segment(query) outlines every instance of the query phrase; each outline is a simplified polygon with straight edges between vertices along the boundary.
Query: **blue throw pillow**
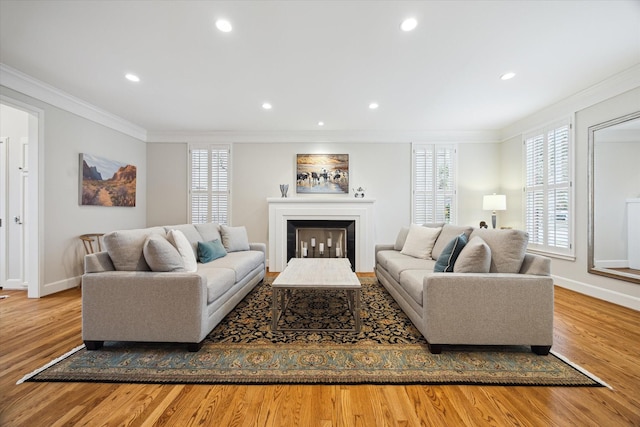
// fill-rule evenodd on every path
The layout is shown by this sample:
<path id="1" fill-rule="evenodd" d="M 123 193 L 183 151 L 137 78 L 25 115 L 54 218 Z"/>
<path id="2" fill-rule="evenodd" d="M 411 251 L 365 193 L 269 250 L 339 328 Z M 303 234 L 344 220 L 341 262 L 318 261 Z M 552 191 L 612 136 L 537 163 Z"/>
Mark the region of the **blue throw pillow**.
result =
<path id="1" fill-rule="evenodd" d="M 463 233 L 453 239 L 445 246 L 434 267 L 434 272 L 453 272 L 455 262 L 464 246 L 467 244 L 467 235 Z"/>
<path id="2" fill-rule="evenodd" d="M 227 253 L 219 238 L 209 242 L 198 242 L 197 249 L 198 256 L 198 260 L 202 263 L 207 263 L 219 258 L 223 257 L 227 255 Z"/>

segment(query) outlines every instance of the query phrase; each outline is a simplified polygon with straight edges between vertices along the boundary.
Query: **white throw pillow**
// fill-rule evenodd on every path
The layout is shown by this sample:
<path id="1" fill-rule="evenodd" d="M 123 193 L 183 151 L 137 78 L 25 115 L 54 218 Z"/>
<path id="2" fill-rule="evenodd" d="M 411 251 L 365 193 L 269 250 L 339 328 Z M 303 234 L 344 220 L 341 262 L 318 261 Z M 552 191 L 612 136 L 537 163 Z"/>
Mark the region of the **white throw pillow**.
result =
<path id="1" fill-rule="evenodd" d="M 190 272 L 197 272 L 197 261 L 191 245 L 187 238 L 181 231 L 177 230 L 170 230 L 167 234 L 167 239 L 175 246 L 179 253 L 184 263 L 184 267 L 185 271 Z"/>
<path id="2" fill-rule="evenodd" d="M 411 223 L 407 237 L 401 252 L 403 254 L 422 259 L 431 259 L 432 250 L 436 240 L 442 228 L 440 227 L 435 228 L 427 227 Z"/>

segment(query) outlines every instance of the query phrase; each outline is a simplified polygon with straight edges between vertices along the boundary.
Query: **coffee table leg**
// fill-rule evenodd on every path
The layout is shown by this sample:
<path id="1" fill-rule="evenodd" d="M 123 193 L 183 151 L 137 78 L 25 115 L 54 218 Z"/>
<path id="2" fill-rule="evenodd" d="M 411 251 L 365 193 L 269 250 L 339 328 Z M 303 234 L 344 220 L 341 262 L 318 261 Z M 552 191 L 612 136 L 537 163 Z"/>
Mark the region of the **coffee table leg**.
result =
<path id="1" fill-rule="evenodd" d="M 273 331 L 277 331 L 277 327 L 279 318 L 278 311 L 278 289 L 272 287 L 272 329 Z"/>
<path id="2" fill-rule="evenodd" d="M 355 293 L 355 300 L 353 305 L 354 309 L 355 331 L 357 333 L 359 333 L 361 328 L 360 312 L 361 292 L 361 291 L 362 290 L 358 289 L 354 291 Z"/>

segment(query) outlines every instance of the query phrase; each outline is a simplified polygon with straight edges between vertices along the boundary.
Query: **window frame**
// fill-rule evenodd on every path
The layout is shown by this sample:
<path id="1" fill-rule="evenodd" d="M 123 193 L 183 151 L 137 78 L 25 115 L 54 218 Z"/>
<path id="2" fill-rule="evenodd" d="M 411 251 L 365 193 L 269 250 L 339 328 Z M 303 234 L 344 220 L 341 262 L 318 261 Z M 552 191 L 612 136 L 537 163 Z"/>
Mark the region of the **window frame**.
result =
<path id="1" fill-rule="evenodd" d="M 411 172 L 412 191 L 411 196 L 411 223 L 439 223 L 443 222 L 453 224 L 457 224 L 458 209 L 457 194 L 458 176 L 457 178 L 458 162 L 458 146 L 454 143 L 412 143 Z M 431 186 L 431 190 L 426 190 L 423 192 L 433 194 L 431 204 L 431 216 L 426 211 L 424 218 L 417 218 L 417 195 L 423 191 L 419 189 L 420 185 L 420 181 L 417 176 L 418 163 L 418 157 L 417 152 L 424 149 L 432 152 L 433 157 L 432 160 L 431 184 L 427 178 L 424 183 L 425 187 Z M 438 172 L 437 167 L 437 152 L 442 149 L 446 150 L 450 150 L 449 176 L 452 189 L 449 191 L 440 192 L 445 197 L 450 196 L 449 215 L 447 222 L 446 213 L 444 218 L 439 218 L 436 214 L 438 198 L 438 190 L 436 189 Z"/>
<path id="2" fill-rule="evenodd" d="M 226 151 L 227 155 L 226 164 L 226 191 L 215 191 L 210 184 L 206 189 L 199 193 L 206 194 L 206 220 L 203 222 L 213 222 L 226 225 L 231 225 L 232 203 L 232 185 L 231 181 L 232 173 L 232 144 L 208 143 L 190 143 L 188 149 L 188 222 L 194 224 L 193 208 L 194 192 L 198 192 L 193 186 L 194 171 L 193 170 L 193 150 L 207 150 L 207 182 L 211 184 L 212 162 L 212 153 L 220 151 Z M 212 209 L 212 201 L 216 194 L 226 194 L 226 207 L 225 217 L 222 222 L 219 216 L 214 215 Z"/>
<path id="3" fill-rule="evenodd" d="M 522 168 L 523 172 L 522 203 L 522 211 L 524 228 L 529 234 L 528 251 L 564 259 L 575 260 L 575 185 L 575 133 L 573 116 L 569 116 L 548 123 L 523 133 L 522 138 Z M 558 182 L 551 179 L 549 171 L 552 162 L 549 148 L 551 131 L 557 138 L 557 132 L 566 127 L 567 141 L 566 163 L 559 166 L 557 162 L 554 163 L 556 171 L 562 167 L 566 168 L 567 181 Z M 542 138 L 541 152 L 543 156 L 541 176 L 542 176 L 542 183 L 531 186 L 527 175 L 536 173 L 528 161 L 529 152 L 527 144 L 535 138 Z M 532 232 L 530 227 L 529 194 L 533 191 L 537 191 L 542 198 L 542 212 L 539 216 L 538 221 L 542 221 L 542 225 L 538 232 L 542 234 L 541 241 Z M 550 215 L 553 210 L 556 224 L 558 220 L 559 210 L 567 219 L 566 231 L 568 247 L 562 247 L 549 241 L 550 237 L 557 242 L 557 235 L 563 232 L 551 233 Z M 561 192 L 566 190 L 567 204 L 566 211 L 550 207 L 550 196 L 552 192 Z M 553 155 L 555 160 L 558 153 L 556 150 Z"/>

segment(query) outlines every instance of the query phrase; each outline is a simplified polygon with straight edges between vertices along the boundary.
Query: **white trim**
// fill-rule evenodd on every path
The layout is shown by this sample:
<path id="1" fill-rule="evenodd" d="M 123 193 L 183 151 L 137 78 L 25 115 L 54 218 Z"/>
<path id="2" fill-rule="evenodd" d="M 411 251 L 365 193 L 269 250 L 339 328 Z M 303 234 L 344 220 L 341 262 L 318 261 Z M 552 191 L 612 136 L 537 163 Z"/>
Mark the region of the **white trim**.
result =
<path id="1" fill-rule="evenodd" d="M 619 305 L 638 311 L 640 311 L 640 298 L 603 288 L 563 277 L 552 275 L 555 284 L 561 287 L 583 294 Z"/>
<path id="2" fill-rule="evenodd" d="M 0 63 L 0 73 L 2 77 L 1 84 L 6 87 L 19 92 L 67 111 L 89 120 L 100 124 L 142 141 L 146 141 L 147 137 L 147 131 L 141 127 L 134 124 L 116 115 L 99 108 L 91 104 L 8 66 L 4 64 Z"/>
<path id="3" fill-rule="evenodd" d="M 82 280 L 82 276 L 75 276 L 68 278 L 64 279 L 54 282 L 45 284 L 42 289 L 41 296 L 51 295 L 52 294 L 70 289 L 77 288 L 80 284 Z"/>

